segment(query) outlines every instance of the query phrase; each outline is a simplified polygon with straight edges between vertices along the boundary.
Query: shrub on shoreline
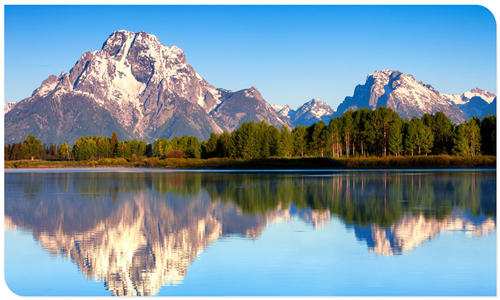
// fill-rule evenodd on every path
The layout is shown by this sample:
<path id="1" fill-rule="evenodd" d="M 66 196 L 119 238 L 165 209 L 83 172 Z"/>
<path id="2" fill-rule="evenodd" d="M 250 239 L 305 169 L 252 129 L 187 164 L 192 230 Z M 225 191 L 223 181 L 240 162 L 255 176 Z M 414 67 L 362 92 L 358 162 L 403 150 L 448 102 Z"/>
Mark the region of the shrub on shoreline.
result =
<path id="1" fill-rule="evenodd" d="M 78 167 L 135 167 L 158 168 L 198 169 L 320 169 L 355 168 L 413 168 L 466 167 L 496 167 L 496 156 L 477 156 L 471 157 L 440 155 L 438 156 L 416 156 L 396 157 L 392 156 L 382 157 L 354 157 L 348 158 L 344 157 L 335 159 L 314 157 L 300 158 L 274 158 L 242 160 L 244 159 L 220 158 L 199 159 L 191 158 L 170 158 L 160 159 L 156 157 L 135 159 L 128 161 L 123 158 L 106 158 L 95 161 L 31 161 L 27 160 L 15 161 L 8 161 L 4 162 L 4 168 L 55 168 Z"/>

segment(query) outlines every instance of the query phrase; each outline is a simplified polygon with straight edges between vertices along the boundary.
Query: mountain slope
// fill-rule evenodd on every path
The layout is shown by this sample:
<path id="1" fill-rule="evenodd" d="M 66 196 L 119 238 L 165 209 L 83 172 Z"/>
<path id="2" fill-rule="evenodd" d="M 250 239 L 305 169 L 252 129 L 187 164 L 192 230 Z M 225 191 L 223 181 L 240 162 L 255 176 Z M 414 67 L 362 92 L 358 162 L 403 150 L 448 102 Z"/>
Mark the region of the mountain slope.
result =
<path id="1" fill-rule="evenodd" d="M 352 97 L 346 97 L 344 101 L 340 104 L 334 116 L 341 116 L 346 110 L 367 107 L 373 109 L 382 106 L 390 107 L 402 117 L 409 119 L 414 116 L 420 117 L 425 113 L 434 113 L 438 111 L 443 111 L 454 123 L 461 123 L 468 119 L 466 114 L 451 100 L 441 96 L 440 93 L 431 86 L 416 81 L 411 75 L 407 75 L 398 71 L 386 70 L 381 70 L 368 75 L 365 84 L 357 86 Z"/>
<path id="2" fill-rule="evenodd" d="M 492 115 L 496 113 L 496 105 L 491 106 L 490 104 L 496 99 L 496 95 L 478 88 L 476 88 L 462 94 L 455 95 L 453 94 L 441 94 L 442 97 L 450 100 L 457 104 L 460 109 L 466 113 L 469 118 L 476 116 L 481 118 L 488 114 Z"/>
<path id="3" fill-rule="evenodd" d="M 486 109 L 486 114 L 493 115 L 495 115 L 497 112 L 496 98 L 497 100 L 496 96 L 493 101 L 490 103 Z"/>
<path id="4" fill-rule="evenodd" d="M 219 89 L 222 96 L 222 103 L 211 112 L 211 115 L 219 126 L 230 132 L 234 130 L 243 122 L 247 122 L 253 120 L 257 122 L 265 120 L 267 124 L 276 126 L 280 130 L 283 124 L 287 126 L 291 129 L 292 125 L 284 118 L 275 111 L 272 106 L 265 101 L 260 93 L 255 87 L 250 87 L 252 88 L 235 92 Z"/>
<path id="5" fill-rule="evenodd" d="M 325 102 L 319 99 L 313 98 L 313 99 L 299 107 L 294 113 L 290 119 L 294 126 L 301 125 L 308 126 L 321 120 L 328 122 L 334 114 L 334 110 Z"/>
<path id="6" fill-rule="evenodd" d="M 84 53 L 72 69 L 67 73 L 63 73 L 58 77 L 51 74 L 30 97 L 21 101 L 17 108 L 5 115 L 5 142 L 17 142 L 23 140 L 27 134 L 32 134 L 42 139 L 45 143 L 65 141 L 74 142 L 77 135 L 111 135 L 106 132 L 120 132 L 119 139 L 138 138 L 150 142 L 161 137 L 171 138 L 175 136 L 190 135 L 207 140 L 211 132 L 221 133 L 223 129 L 234 130 L 234 119 L 228 125 L 222 120 L 239 118 L 225 114 L 240 109 L 231 107 L 233 101 L 220 105 L 232 97 L 223 90 L 215 88 L 204 80 L 187 62 L 183 51 L 174 45 L 170 48 L 161 44 L 155 36 L 142 32 L 137 33 L 121 30 L 113 33 L 104 43 L 101 50 Z M 259 93 L 261 106 L 247 104 L 246 109 L 259 109 L 255 111 L 240 111 L 257 122 L 263 119 L 270 124 L 283 124 L 275 119 L 279 116 L 262 98 Z M 217 106 L 218 110 L 215 118 L 210 115 Z M 67 115 L 73 108 L 81 111 Z M 251 101 L 257 98 L 244 96 Z"/>
<path id="7" fill-rule="evenodd" d="M 5 102 L 4 105 L 4 114 L 5 114 L 13 108 L 18 102 Z"/>
<path id="8" fill-rule="evenodd" d="M 463 112 L 470 118 L 476 116 L 480 118 L 485 116 L 486 114 L 486 110 L 489 105 L 483 98 L 477 96 L 473 96 L 469 101 L 464 104 L 458 105 Z"/>

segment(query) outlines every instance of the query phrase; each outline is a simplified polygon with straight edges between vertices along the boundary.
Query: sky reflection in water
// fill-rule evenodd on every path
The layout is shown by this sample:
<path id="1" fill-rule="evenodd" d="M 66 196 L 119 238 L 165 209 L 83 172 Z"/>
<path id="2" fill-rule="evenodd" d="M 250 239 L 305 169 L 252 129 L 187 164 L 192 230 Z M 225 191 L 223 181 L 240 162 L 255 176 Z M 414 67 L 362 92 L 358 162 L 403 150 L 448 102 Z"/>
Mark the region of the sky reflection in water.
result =
<path id="1" fill-rule="evenodd" d="M 5 173 L 5 279 L 11 290 L 20 295 L 413 295 L 496 295 L 496 171 L 386 171 L 373 172 L 262 173 L 158 172 L 97 172 Z"/>

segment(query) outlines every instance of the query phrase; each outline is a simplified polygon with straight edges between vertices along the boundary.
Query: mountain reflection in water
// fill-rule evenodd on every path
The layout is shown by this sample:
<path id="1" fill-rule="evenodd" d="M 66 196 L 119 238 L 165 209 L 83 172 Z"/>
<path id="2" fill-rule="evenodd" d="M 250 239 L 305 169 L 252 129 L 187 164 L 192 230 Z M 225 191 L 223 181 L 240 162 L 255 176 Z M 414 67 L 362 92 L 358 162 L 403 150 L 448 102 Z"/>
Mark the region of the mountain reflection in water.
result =
<path id="1" fill-rule="evenodd" d="M 111 172 L 87 173 L 5 173 L 5 229 L 10 230 L 20 227 L 33 232 L 34 237 L 49 253 L 70 258 L 88 278 L 102 280 L 113 295 L 156 295 L 162 286 L 182 283 L 189 266 L 209 244 L 220 238 L 235 235 L 256 240 L 268 223 L 288 222 L 294 216 L 317 228 L 327 224 L 332 216 L 339 217 L 361 242 L 366 243 L 369 251 L 381 255 L 406 254 L 422 243 L 434 239 L 439 233 L 461 230 L 472 236 L 480 236 L 496 230 L 496 172 L 421 172 L 417 174 L 388 171 L 365 173 L 361 172 L 329 173 L 316 177 L 299 174 L 191 173 L 115 173 Z"/>

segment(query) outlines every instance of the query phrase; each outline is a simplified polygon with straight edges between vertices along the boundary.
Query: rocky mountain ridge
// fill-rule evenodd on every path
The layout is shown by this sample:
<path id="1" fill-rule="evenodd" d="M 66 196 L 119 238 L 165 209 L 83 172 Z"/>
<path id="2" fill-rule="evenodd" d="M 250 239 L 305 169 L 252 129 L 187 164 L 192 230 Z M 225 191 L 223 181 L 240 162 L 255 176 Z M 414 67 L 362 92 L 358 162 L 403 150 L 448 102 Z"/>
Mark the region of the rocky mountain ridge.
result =
<path id="1" fill-rule="evenodd" d="M 278 105 L 273 106 L 280 115 L 290 120 L 290 121 L 294 126 L 301 125 L 308 126 L 320 120 L 327 122 L 331 119 L 335 111 L 325 102 L 317 98 L 313 98 L 313 99 L 300 106 L 297 110 L 292 110 L 287 104 L 285 107 L 281 107 Z"/>
<path id="2" fill-rule="evenodd" d="M 414 116 L 420 117 L 425 113 L 434 113 L 438 111 L 443 111 L 454 123 L 462 123 L 468 119 L 466 114 L 451 100 L 441 96 L 439 92 L 430 85 L 417 82 L 412 75 L 407 75 L 399 71 L 385 70 L 381 70 L 368 75 L 364 85 L 358 85 L 355 89 L 353 96 L 348 96 L 339 106 L 334 116 L 340 116 L 347 110 L 366 107 L 374 109 L 380 106 L 384 106 L 389 107 L 396 111 L 401 117 L 409 119 Z"/>
<path id="3" fill-rule="evenodd" d="M 5 114 L 11 110 L 18 102 L 4 102 L 4 114 Z"/>
<path id="4" fill-rule="evenodd" d="M 269 124 L 279 127 L 284 124 L 291 127 L 288 122 L 283 120 L 262 97 L 256 88 L 234 92 L 215 88 L 204 80 L 186 61 L 185 53 L 174 45 L 170 48 L 160 43 L 156 36 L 143 32 L 136 33 L 120 30 L 110 35 L 103 45 L 101 51 L 85 52 L 71 70 L 58 76 L 51 75 L 33 92 L 32 96 L 21 101 L 9 112 L 5 115 L 5 142 L 17 142 L 32 134 L 47 142 L 75 141 L 79 135 L 103 135 L 110 136 L 113 131 L 121 133 L 120 138 L 137 138 L 151 142 L 160 137 L 171 138 L 175 136 L 190 135 L 206 140 L 212 132 L 220 133 L 224 130 L 232 131 L 243 121 L 252 119 L 256 121 L 264 120 Z M 232 107 L 242 104 L 253 111 L 240 111 L 241 107 Z M 95 128 L 92 122 L 101 128 Z"/>

